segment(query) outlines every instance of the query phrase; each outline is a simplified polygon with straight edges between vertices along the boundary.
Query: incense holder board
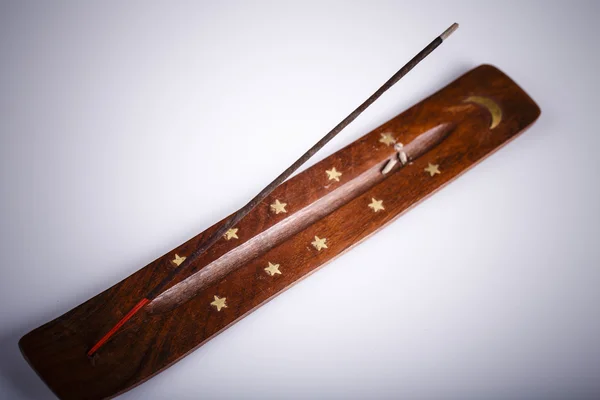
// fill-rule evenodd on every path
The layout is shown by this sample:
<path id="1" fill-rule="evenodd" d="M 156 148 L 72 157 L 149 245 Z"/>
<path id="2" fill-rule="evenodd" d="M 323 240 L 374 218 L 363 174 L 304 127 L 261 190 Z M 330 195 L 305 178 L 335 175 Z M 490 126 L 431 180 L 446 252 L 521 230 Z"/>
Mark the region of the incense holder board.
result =
<path id="1" fill-rule="evenodd" d="M 214 225 L 115 285 L 68 312 L 25 335 L 19 343 L 22 353 L 32 367 L 60 399 L 103 399 L 113 397 L 145 381 L 177 361 L 220 332 L 300 280 L 371 235 L 495 151 L 529 127 L 540 114 L 539 108 L 526 93 L 504 74 L 492 66 L 483 65 L 467 73 L 441 90 L 344 148 L 282 184 L 261 204 L 171 283 L 166 291 L 152 301 L 137 314 L 91 358 L 85 354 L 93 344 L 208 236 L 221 222 Z"/>

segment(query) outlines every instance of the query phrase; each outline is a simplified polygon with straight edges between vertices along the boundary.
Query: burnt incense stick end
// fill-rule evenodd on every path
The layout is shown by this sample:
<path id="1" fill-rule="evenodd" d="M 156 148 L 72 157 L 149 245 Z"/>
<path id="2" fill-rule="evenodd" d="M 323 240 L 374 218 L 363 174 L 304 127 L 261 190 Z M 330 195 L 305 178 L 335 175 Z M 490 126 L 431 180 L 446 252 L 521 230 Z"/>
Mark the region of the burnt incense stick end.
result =
<path id="1" fill-rule="evenodd" d="M 458 23 L 454 23 L 440 35 L 440 37 L 442 40 L 446 40 L 452 33 L 458 29 L 459 25 Z"/>

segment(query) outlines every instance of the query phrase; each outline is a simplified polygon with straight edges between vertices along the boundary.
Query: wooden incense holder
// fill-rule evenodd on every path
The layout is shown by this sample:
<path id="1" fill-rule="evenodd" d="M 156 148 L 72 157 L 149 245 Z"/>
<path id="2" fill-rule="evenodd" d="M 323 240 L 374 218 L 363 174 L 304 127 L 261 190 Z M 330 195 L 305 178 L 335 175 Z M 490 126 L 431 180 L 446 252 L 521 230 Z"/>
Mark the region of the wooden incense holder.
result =
<path id="1" fill-rule="evenodd" d="M 218 228 L 220 222 L 164 255 L 117 284 L 72 310 L 25 335 L 19 343 L 24 358 L 60 399 L 101 399 L 113 397 L 143 382 L 180 359 L 247 314 L 384 226 L 499 148 L 530 126 L 540 114 L 539 108 L 526 93 L 504 74 L 492 66 L 483 65 L 469 72 L 443 89 L 351 144 L 277 187 L 269 197 L 171 283 L 167 290 L 148 304 L 130 320 L 91 359 L 85 353 L 183 258 L 192 252 L 205 237 Z"/>

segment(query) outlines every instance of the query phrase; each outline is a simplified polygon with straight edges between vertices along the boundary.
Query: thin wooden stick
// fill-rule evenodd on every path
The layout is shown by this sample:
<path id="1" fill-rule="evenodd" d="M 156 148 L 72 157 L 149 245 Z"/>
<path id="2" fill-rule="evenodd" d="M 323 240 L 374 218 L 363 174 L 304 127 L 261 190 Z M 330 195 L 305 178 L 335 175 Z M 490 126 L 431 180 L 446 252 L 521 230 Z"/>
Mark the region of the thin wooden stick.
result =
<path id="1" fill-rule="evenodd" d="M 244 206 L 240 209 L 227 220 L 205 240 L 177 267 L 172 269 L 169 274 L 142 299 L 89 350 L 87 354 L 90 357 L 116 333 L 120 328 L 124 324 L 150 301 L 162 293 L 167 285 L 180 273 L 217 242 L 229 229 L 233 227 L 261 202 L 277 187 L 282 183 L 301 166 L 363 112 L 384 93 L 388 90 L 434 50 L 458 28 L 458 24 L 454 23 L 445 31 L 431 42 L 390 78 L 373 94 L 339 123 L 289 167 L 277 177 Z"/>

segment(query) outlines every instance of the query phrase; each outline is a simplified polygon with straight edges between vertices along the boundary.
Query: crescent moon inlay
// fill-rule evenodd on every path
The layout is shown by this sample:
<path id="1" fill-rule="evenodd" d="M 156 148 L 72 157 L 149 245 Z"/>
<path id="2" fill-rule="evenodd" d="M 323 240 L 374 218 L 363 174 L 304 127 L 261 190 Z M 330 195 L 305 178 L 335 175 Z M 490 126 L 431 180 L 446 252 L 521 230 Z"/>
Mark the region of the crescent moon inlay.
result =
<path id="1" fill-rule="evenodd" d="M 487 97 L 479 96 L 470 96 L 464 100 L 464 102 L 473 103 L 477 104 L 485 108 L 490 112 L 492 119 L 490 126 L 490 129 L 494 129 L 501 122 L 502 116 L 502 111 L 499 105 L 493 100 Z"/>

